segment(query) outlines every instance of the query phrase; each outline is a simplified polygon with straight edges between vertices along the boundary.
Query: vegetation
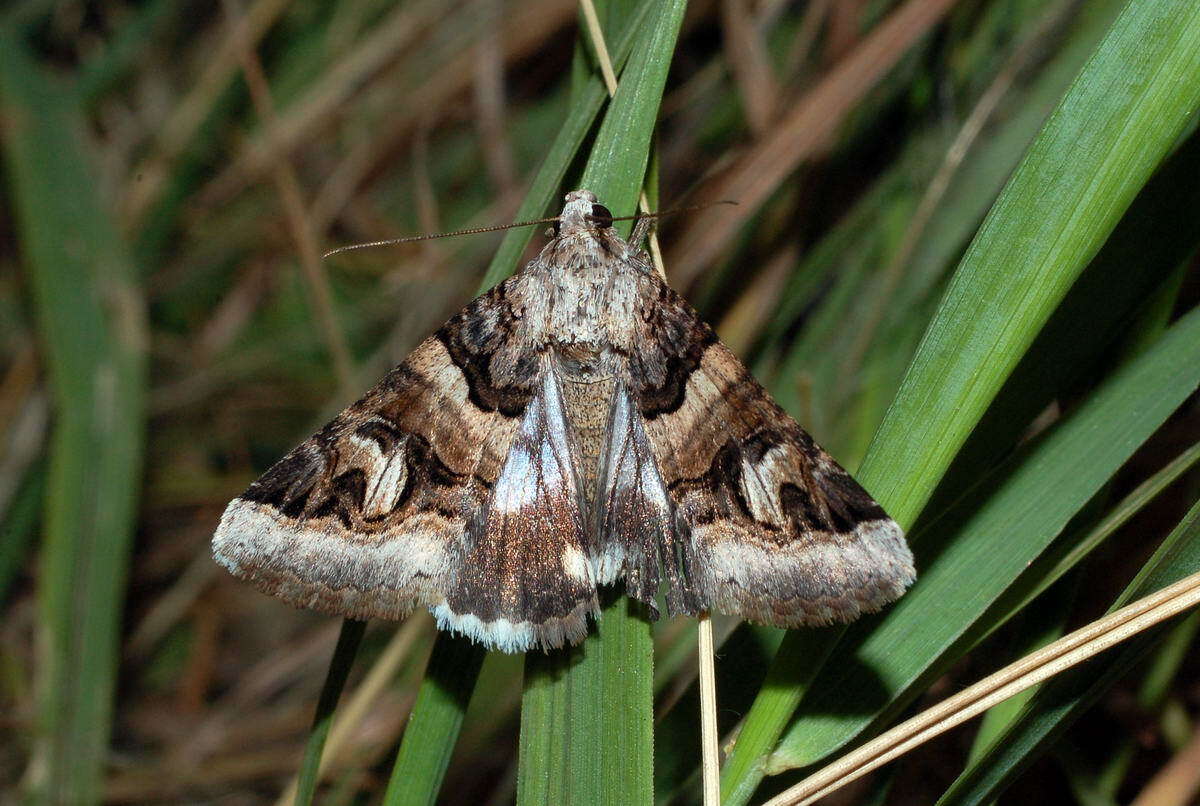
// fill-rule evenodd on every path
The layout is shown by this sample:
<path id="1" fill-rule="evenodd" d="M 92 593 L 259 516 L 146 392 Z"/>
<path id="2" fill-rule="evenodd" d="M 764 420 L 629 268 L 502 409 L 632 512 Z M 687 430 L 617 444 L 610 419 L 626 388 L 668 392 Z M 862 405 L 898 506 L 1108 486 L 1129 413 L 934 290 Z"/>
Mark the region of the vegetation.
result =
<path id="1" fill-rule="evenodd" d="M 654 622 L 612 590 L 602 620 L 580 649 L 526 657 L 492 654 L 437 632 L 423 612 L 400 625 L 345 623 L 290 609 L 239 584 L 211 563 L 207 544 L 223 506 L 278 457 L 360 392 L 474 294 L 512 272 L 541 239 L 534 227 L 321 257 L 326 247 L 553 215 L 565 189 L 587 186 L 618 215 L 634 213 L 641 190 L 660 209 L 725 198 L 739 202 L 664 219 L 660 234 L 668 274 L 801 423 L 855 474 L 909 532 L 921 579 L 897 605 L 848 627 L 787 632 L 716 619 L 722 803 L 760 803 L 902 719 L 1113 609 L 1200 571 L 1200 281 L 1195 250 L 1200 241 L 1200 8 L 1188 0 L 807 0 L 608 0 L 595 5 L 619 86 L 610 100 L 595 43 L 572 0 L 192 4 L 24 0 L 0 12 L 0 141 L 4 156 L 0 298 L 0 696 L 0 798 L 40 804 L 225 802 L 618 804 L 701 803 L 694 621 Z M 1163 624 L 1011 700 L 844 789 L 845 803 L 978 804 L 1004 799 L 1085 804 L 1187 804 L 1196 794 L 1198 615 Z"/>

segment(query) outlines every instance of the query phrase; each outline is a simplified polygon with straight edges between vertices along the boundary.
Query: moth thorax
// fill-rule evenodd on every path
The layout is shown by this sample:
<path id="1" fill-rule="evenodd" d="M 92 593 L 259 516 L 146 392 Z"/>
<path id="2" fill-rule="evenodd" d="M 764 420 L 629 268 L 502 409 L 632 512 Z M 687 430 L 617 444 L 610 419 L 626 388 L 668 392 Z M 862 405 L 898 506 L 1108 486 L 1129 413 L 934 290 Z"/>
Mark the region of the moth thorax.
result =
<path id="1" fill-rule="evenodd" d="M 583 382 L 592 382 L 603 379 L 609 374 L 607 364 L 604 360 L 604 351 L 597 345 L 587 342 L 565 342 L 558 345 L 556 354 L 560 376 L 567 380 Z"/>

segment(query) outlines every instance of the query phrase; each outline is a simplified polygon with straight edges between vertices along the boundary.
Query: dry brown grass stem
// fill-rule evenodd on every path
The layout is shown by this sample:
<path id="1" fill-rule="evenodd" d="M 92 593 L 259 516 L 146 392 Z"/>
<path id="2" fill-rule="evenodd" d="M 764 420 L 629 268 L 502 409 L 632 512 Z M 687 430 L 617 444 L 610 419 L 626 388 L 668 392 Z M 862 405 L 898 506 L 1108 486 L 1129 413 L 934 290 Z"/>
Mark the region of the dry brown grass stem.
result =
<path id="1" fill-rule="evenodd" d="M 322 232 L 337 217 L 376 169 L 388 159 L 431 109 L 449 115 L 462 104 L 457 99 L 470 89 L 475 77 L 477 45 L 465 48 L 447 63 L 430 73 L 425 73 L 404 97 L 404 102 L 365 138 L 356 144 L 329 175 L 315 197 L 310 210 L 314 223 Z M 557 29 L 569 23 L 574 7 L 570 0 L 543 0 L 515 7 L 504 19 L 499 39 L 504 48 L 503 61 L 509 64 L 520 61 L 541 47 Z M 204 193 L 205 199 L 218 200 L 245 182 L 244 175 L 231 170 L 226 177 L 219 177 Z"/>
<path id="2" fill-rule="evenodd" d="M 517 171 L 506 125 L 505 67 L 500 32 L 500 24 L 504 11 L 499 0 L 482 0 L 480 12 L 490 23 L 476 48 L 475 71 L 473 94 L 475 117 L 481 149 L 494 192 L 503 197 L 518 193 Z"/>
<path id="3" fill-rule="evenodd" d="M 331 358 L 344 396 L 354 386 L 354 376 L 351 356 L 344 334 L 338 325 L 328 278 L 323 268 L 315 229 L 306 209 L 299 180 L 284 149 L 273 149 L 272 177 L 282 202 L 289 227 L 296 244 L 314 312 Z M 234 37 L 241 45 L 239 55 L 248 89 L 257 114 L 269 129 L 276 118 L 268 82 L 251 44 L 242 34 L 246 27 L 238 22 L 233 0 L 226 0 L 226 11 L 235 29 Z"/>
<path id="4" fill-rule="evenodd" d="M 1015 662 L 840 758 L 769 801 L 763 806 L 806 806 L 987 710 L 995 705 L 1076 665 L 1161 622 L 1200 604 L 1200 573 L 1196 573 L 1089 624 Z"/>
<path id="5" fill-rule="evenodd" d="M 448 10 L 445 0 L 422 0 L 422 2 L 403 4 L 369 31 L 363 39 L 347 50 L 344 58 L 329 67 L 304 95 L 270 121 L 262 121 L 262 131 L 245 144 L 227 167 L 200 192 L 210 203 L 223 201 L 242 189 L 270 168 L 279 153 L 289 154 L 298 145 L 312 139 L 319 130 L 341 119 L 341 109 L 377 75 L 381 81 L 395 78 L 380 73 L 433 25 L 443 19 Z M 413 106 L 413 114 L 421 110 Z"/>
<path id="6" fill-rule="evenodd" d="M 794 245 L 788 245 L 768 260 L 765 267 L 758 271 L 717 325 L 717 332 L 723 342 L 736 354 L 743 355 L 748 351 L 767 324 L 767 318 L 776 305 L 780 295 L 786 286 L 789 275 L 799 259 L 799 249 Z"/>
<path id="7" fill-rule="evenodd" d="M 845 118 L 896 63 L 921 38 L 939 22 L 958 0 L 910 0 L 894 11 L 809 91 L 799 98 L 773 129 L 741 155 L 733 166 L 704 189 L 703 198 L 727 198 L 739 201 L 737 211 L 720 210 L 694 216 L 680 235 L 669 257 L 678 286 L 689 286 L 706 267 L 710 266 L 748 218 L 757 214 L 760 204 L 784 182 L 801 162 L 831 137 Z"/>
<path id="8" fill-rule="evenodd" d="M 781 91 L 755 19 L 746 0 L 723 0 L 720 4 L 725 56 L 737 86 L 747 122 L 752 133 L 757 137 L 766 131 L 778 113 Z"/>
<path id="9" fill-rule="evenodd" d="M 152 203 L 158 199 L 168 180 L 175 162 L 188 146 L 222 94 L 238 72 L 241 51 L 247 48 L 253 49 L 287 7 L 289 0 L 257 0 L 238 20 L 233 30 L 222 40 L 200 76 L 160 129 L 149 157 L 128 174 L 131 178 L 123 203 L 122 215 L 127 228 L 134 228 Z"/>
<path id="10" fill-rule="evenodd" d="M 698 663 L 700 687 L 703 800 L 704 806 L 720 806 L 720 767 L 716 710 L 716 690 L 713 629 L 710 615 L 702 612 L 698 618 Z"/>

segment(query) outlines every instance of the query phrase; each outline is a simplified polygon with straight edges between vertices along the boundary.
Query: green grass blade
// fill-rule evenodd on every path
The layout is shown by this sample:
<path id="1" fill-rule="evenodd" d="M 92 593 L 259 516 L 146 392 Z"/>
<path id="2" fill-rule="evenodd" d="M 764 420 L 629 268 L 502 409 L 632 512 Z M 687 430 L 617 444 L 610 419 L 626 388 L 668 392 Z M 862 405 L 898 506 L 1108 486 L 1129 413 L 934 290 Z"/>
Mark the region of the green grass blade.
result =
<path id="1" fill-rule="evenodd" d="M 1089 525 L 1082 535 L 1056 541 L 1022 576 L 1034 580 L 1031 587 L 1019 580 L 980 621 L 991 625 L 978 640 L 982 642 L 994 628 L 1007 622 L 1016 611 L 1024 610 L 1022 635 L 1018 634 L 1013 659 L 1024 656 L 1060 637 L 1066 620 L 1071 612 L 1081 573 L 1074 573 L 1069 583 L 1055 584 L 1094 549 L 1166 489 L 1200 459 L 1200 443 L 1196 443 L 1142 483 L 1120 501 L 1097 523 Z M 1139 322 L 1125 340 L 1125 353 L 1135 354 L 1162 336 L 1179 293 L 1177 281 L 1181 273 L 1177 270 L 1174 276 L 1155 293 L 1138 317 Z M 1042 686 L 1034 686 L 997 705 L 985 714 L 972 741 L 967 763 L 977 760 L 1014 721 Z M 1107 769 L 1111 777 L 1119 776 L 1123 761 L 1131 757 L 1132 742 L 1126 741 L 1121 749 L 1112 755 Z M 1105 790 L 1096 776 L 1071 776 L 1074 789 L 1098 792 Z M 1098 504 L 1108 497 L 1108 490 L 1097 495 L 1092 504 Z M 1129 218 L 1128 215 L 1105 248 L 1111 245 Z M 1161 172 L 1150 185 L 1162 180 Z M 1143 191 L 1135 207 L 1147 194 Z M 1007 603 L 1020 599 L 1014 606 Z"/>
<path id="2" fill-rule="evenodd" d="M 1073 669 L 1046 684 L 1008 729 L 998 736 L 985 752 L 970 765 L 938 801 L 938 806 L 965 806 L 989 802 L 1030 763 L 1087 708 L 1103 695 L 1121 676 L 1125 674 L 1165 635 L 1170 625 L 1159 626 L 1130 640 L 1114 655 L 1110 653 L 1078 668 Z M 1109 612 L 1173 583 L 1200 570 L 1200 502 L 1197 502 L 1172 532 L 1112 606 Z"/>
<path id="3" fill-rule="evenodd" d="M 1071 284 L 1099 249 L 1131 201 L 1178 138 L 1200 101 L 1200 8 L 1188 1 L 1148 2 L 1135 0 L 1125 9 L 1047 123 L 993 207 L 963 259 L 868 454 L 859 476 L 901 524 L 911 524 L 972 428 Z"/>
<path id="4" fill-rule="evenodd" d="M 1015 369 L 959 453 L 928 506 L 930 512 L 940 512 L 1017 444 L 1029 423 L 1055 399 L 1071 393 L 1082 381 L 1113 362 L 1111 351 L 1149 297 L 1165 285 L 1172 285 L 1180 268 L 1200 243 L 1200 220 L 1188 212 L 1200 204 L 1200 186 L 1193 180 L 1200 170 L 1200 134 L 1193 132 L 1147 183 L 1099 253 L 1088 266 Z"/>
<path id="5" fill-rule="evenodd" d="M 548 657 L 528 656 L 522 714 L 517 803 L 522 804 L 649 804 L 653 802 L 652 645 L 649 627 L 641 608 L 621 596 L 604 608 L 601 621 L 579 648 L 552 653 Z M 579 186 L 592 190 L 617 215 L 633 213 L 647 167 L 655 120 L 686 3 L 682 0 L 659 3 L 654 21 L 645 29 L 602 124 Z"/>
<path id="6" fill-rule="evenodd" d="M 344 687 L 365 630 L 366 622 L 344 619 L 331 662 L 318 702 L 314 719 L 298 775 L 295 806 L 307 806 L 312 803 L 318 780 L 322 752 L 332 724 L 337 704 Z"/>
<path id="7" fill-rule="evenodd" d="M 976 639 L 981 641 L 996 627 L 1006 622 L 1013 614 L 1029 605 L 1033 600 L 1078 565 L 1106 539 L 1123 526 L 1146 506 L 1200 461 L 1200 442 L 1186 450 L 1127 495 L 1098 524 L 1079 535 L 1058 541 L 1023 575 L 1031 578 L 1029 585 L 1015 584 L 991 609 L 982 621 L 988 623 L 988 631 Z"/>
<path id="8" fill-rule="evenodd" d="M 556 213 L 557 195 L 564 177 L 592 126 L 601 107 L 608 96 L 602 77 L 596 71 L 586 81 L 531 184 L 530 189 L 516 215 L 516 220 L 526 220 Z M 619 75 L 633 48 L 654 5 L 653 0 L 648 0 L 638 5 L 629 16 L 615 20 L 617 35 L 609 35 L 610 54 L 614 70 Z M 513 272 L 522 253 L 536 232 L 536 228 L 522 227 L 507 232 L 485 275 L 482 289 L 490 288 Z"/>
<path id="9" fill-rule="evenodd" d="M 901 282 L 887 295 L 892 319 L 906 320 L 970 239 L 1033 139 L 1118 13 L 1125 0 L 1106 0 L 1081 9 L 1066 40 L 1028 87 L 1015 88 L 996 114 L 993 133 L 977 142 L 965 158 L 913 252 Z M 781 373 L 785 382 L 777 386 L 781 403 L 794 405 L 794 389 L 785 381 L 824 355 L 828 344 L 851 338 L 857 328 L 846 325 L 865 313 L 862 297 L 875 294 L 881 251 L 889 255 L 899 244 L 884 239 L 890 230 L 902 238 L 934 168 L 930 155 L 943 155 L 951 142 L 940 121 L 926 133 L 910 141 L 906 153 L 872 191 L 806 259 L 803 267 L 795 273 L 769 334 L 773 342 L 782 339 L 809 298 L 801 286 L 817 281 L 833 261 L 866 264 L 871 270 L 860 287 L 851 289 L 845 304 L 820 316 L 827 329 L 822 340 L 806 326 L 806 337 L 796 342 Z M 826 384 L 833 385 L 844 370 L 842 355 L 829 356 Z M 847 282 L 845 267 L 836 275 L 839 285 Z M 875 340 L 886 345 L 890 334 L 881 331 Z M 894 227 L 879 226 L 886 215 L 888 221 L 900 218 Z"/>
<path id="10" fill-rule="evenodd" d="M 1200 9 L 1182 0 L 1164 3 L 1135 2 L 1126 7 L 1040 133 L 985 220 L 954 277 L 864 461 L 858 477 L 901 524 L 909 528 L 971 430 L 1061 299 L 1100 247 L 1129 203 L 1182 131 L 1200 101 L 1200 49 L 1190 46 L 1200 35 Z M 823 755 L 863 728 L 871 717 L 865 715 L 811 737 L 807 720 L 796 728 L 779 761 L 784 766 Z M 762 735 L 758 746 L 737 750 L 757 759 L 770 750 L 770 735 Z M 794 633 L 786 638 L 780 654 L 789 654 L 793 643 L 810 640 Z M 752 776 L 761 775 L 761 764 L 743 764 L 738 767 Z M 744 791 L 751 788 L 732 781 L 726 788 Z"/>
<path id="11" fill-rule="evenodd" d="M 32 545 L 44 501 L 46 470 L 44 461 L 38 460 L 25 473 L 6 510 L 0 523 L 0 602 L 4 601 L 10 585 L 19 572 Z"/>
<path id="12" fill-rule="evenodd" d="M 744 722 L 735 744 L 721 771 L 721 804 L 744 804 L 749 802 L 765 773 L 764 762 L 767 755 L 775 746 L 821 667 L 845 632 L 844 628 L 834 626 L 786 635 Z"/>
<path id="13" fill-rule="evenodd" d="M 141 292 L 135 284 L 136 273 L 111 217 L 112 204 L 95 193 L 102 184 L 88 164 L 75 133 L 85 130 L 74 93 L 51 81 L 37 66 L 22 40 L 9 28 L 0 29 L 0 99 L 3 105 L 4 145 L 24 272 L 33 294 L 55 416 L 47 473 L 39 590 L 40 624 L 38 665 L 39 717 L 29 784 L 34 803 L 99 803 L 112 717 L 124 586 L 138 500 L 142 456 L 145 371 Z"/>
<path id="14" fill-rule="evenodd" d="M 918 546 L 942 547 L 915 587 L 890 610 L 852 626 L 801 705 L 803 717 L 788 730 L 771 760 L 776 769 L 807 765 L 820 759 L 871 725 L 890 718 L 919 693 L 923 684 L 958 657 L 955 648 L 982 616 L 1128 458 L 1200 384 L 1200 312 L 1196 310 L 1170 328 L 1153 348 L 1119 370 L 1076 410 L 1019 459 L 997 473 L 999 484 L 987 484 L 989 497 L 977 510 L 969 499 L 916 536 Z"/>
<path id="15" fill-rule="evenodd" d="M 653 800 L 652 649 L 649 627 L 643 607 L 623 596 L 610 596 L 599 623 L 582 646 L 544 654 L 530 653 L 526 660 L 526 682 L 522 709 L 517 804 L 650 804 Z"/>
<path id="16" fill-rule="evenodd" d="M 1021 629 L 1016 631 L 1012 643 L 1005 647 L 1006 661 L 1014 661 L 1036 651 L 1062 637 L 1079 589 L 1079 574 L 1055 587 L 1038 600 L 1038 608 L 1027 611 L 1021 621 Z M 1016 694 L 987 711 L 981 721 L 968 754 L 968 760 L 974 759 L 984 752 L 992 740 L 1006 729 L 1027 702 L 1035 696 L 1040 687 L 1035 686 Z"/>
<path id="17" fill-rule="evenodd" d="M 384 799 L 385 806 L 408 806 L 418 804 L 434 804 L 459 733 L 486 651 L 465 638 L 440 631 L 437 637 L 401 744 Z"/>

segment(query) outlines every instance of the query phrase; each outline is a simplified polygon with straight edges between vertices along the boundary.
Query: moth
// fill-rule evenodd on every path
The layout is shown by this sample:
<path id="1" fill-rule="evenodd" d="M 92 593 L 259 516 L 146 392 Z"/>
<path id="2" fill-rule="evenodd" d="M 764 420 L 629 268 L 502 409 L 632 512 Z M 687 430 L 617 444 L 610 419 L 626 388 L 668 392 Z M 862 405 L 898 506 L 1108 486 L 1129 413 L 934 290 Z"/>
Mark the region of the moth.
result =
<path id="1" fill-rule="evenodd" d="M 660 590 L 669 615 L 715 612 L 785 628 L 848 621 L 897 599 L 916 578 L 912 558 L 900 528 L 868 494 L 777 405 L 690 305 L 658 277 L 640 244 L 647 230 L 642 219 L 628 242 L 614 230 L 612 214 L 587 190 L 568 193 L 552 238 L 524 269 L 468 304 L 355 404 L 285 456 L 228 506 L 213 539 L 214 558 L 234 575 L 291 604 L 356 619 L 404 617 L 419 605 L 430 608 L 440 628 L 463 634 L 491 649 L 514 652 L 578 643 L 587 633 L 587 616 L 600 614 L 596 586 L 618 583 L 655 618 Z"/>

